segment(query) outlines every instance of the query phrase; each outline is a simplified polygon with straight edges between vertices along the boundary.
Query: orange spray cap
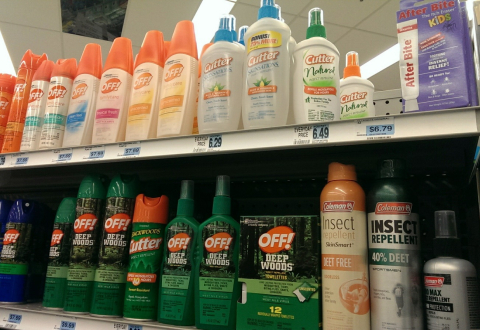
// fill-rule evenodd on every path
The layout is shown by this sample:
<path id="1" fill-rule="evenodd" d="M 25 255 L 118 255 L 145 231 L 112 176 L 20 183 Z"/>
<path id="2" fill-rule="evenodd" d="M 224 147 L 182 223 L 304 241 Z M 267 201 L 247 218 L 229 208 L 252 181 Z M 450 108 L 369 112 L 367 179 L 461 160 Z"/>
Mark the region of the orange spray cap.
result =
<path id="1" fill-rule="evenodd" d="M 136 197 L 135 209 L 133 218 L 133 222 L 139 222 L 156 223 L 167 224 L 168 218 L 169 200 L 167 196 L 163 196 L 155 198 L 151 198 L 144 195 L 145 194 L 141 194 Z"/>
<path id="2" fill-rule="evenodd" d="M 9 74 L 0 74 L 0 90 L 12 94 L 14 93 L 14 88 L 16 81 L 16 77 Z"/>
<path id="3" fill-rule="evenodd" d="M 164 47 L 165 61 L 168 57 L 168 53 L 171 45 L 171 41 L 165 41 L 164 39 Z"/>
<path id="4" fill-rule="evenodd" d="M 185 20 L 177 23 L 172 37 L 171 44 L 167 58 L 175 54 L 185 54 L 190 56 L 198 60 L 198 54 L 195 35 L 194 26 L 192 21 Z"/>
<path id="5" fill-rule="evenodd" d="M 208 48 L 214 44 L 212 43 L 208 43 L 204 45 L 202 49 L 201 55 L 199 61 L 199 72 L 198 77 L 202 76 L 201 75 L 202 67 L 201 63 L 201 59 Z"/>
<path id="6" fill-rule="evenodd" d="M 94 43 L 88 43 L 85 47 L 80 60 L 78 67 L 77 76 L 81 74 L 88 74 L 94 76 L 99 79 L 101 78 L 102 68 L 102 62 L 101 45 Z"/>
<path id="7" fill-rule="evenodd" d="M 336 162 L 332 162 L 334 163 L 330 163 L 329 167 L 328 176 L 328 182 L 333 181 L 342 181 L 340 180 L 356 181 L 357 179 L 356 173 L 354 165 L 346 165 Z"/>
<path id="8" fill-rule="evenodd" d="M 59 59 L 53 68 L 52 77 L 56 77 L 58 76 L 65 77 L 69 78 L 73 80 L 75 78 L 77 71 L 77 62 L 75 58 L 70 58 L 68 59 Z"/>
<path id="9" fill-rule="evenodd" d="M 30 69 L 37 70 L 38 68 L 43 62 L 44 61 L 48 59 L 47 55 L 44 53 L 40 55 L 33 54 L 31 50 L 30 49 L 26 51 L 26 52 L 22 58 L 19 68 L 25 68 Z"/>
<path id="10" fill-rule="evenodd" d="M 355 76 L 361 77 L 361 75 L 359 63 L 359 57 L 357 52 L 353 51 L 346 53 L 346 65 L 344 69 L 344 78 Z"/>
<path id="11" fill-rule="evenodd" d="M 54 62 L 50 60 L 45 60 L 39 67 L 33 76 L 33 81 L 39 81 L 37 80 L 47 81 L 49 82 L 52 75 L 53 70 L 55 66 Z"/>
<path id="12" fill-rule="evenodd" d="M 123 70 L 127 72 L 132 75 L 133 73 L 133 57 L 132 44 L 130 39 L 123 37 L 119 37 L 114 40 L 109 53 L 107 57 L 103 72 L 114 68 Z"/>
<path id="13" fill-rule="evenodd" d="M 161 31 L 152 30 L 147 32 L 143 41 L 142 45 L 138 54 L 135 61 L 135 67 L 141 64 L 149 62 L 154 63 L 160 66 L 160 67 L 164 67 L 165 61 L 163 34 Z"/>

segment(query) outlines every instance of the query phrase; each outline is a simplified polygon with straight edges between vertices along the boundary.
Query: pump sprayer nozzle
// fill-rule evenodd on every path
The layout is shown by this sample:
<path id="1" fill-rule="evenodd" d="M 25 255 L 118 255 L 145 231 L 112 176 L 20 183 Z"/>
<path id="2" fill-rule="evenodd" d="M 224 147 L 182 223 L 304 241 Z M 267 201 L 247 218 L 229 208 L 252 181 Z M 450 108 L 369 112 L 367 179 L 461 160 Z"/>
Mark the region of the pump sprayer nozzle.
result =
<path id="1" fill-rule="evenodd" d="M 234 38 L 233 39 L 233 34 L 231 30 L 232 22 L 235 19 L 233 15 L 225 15 L 220 18 L 219 27 L 214 37 L 214 42 L 222 41 L 233 42 Z"/>
<path id="2" fill-rule="evenodd" d="M 346 78 L 352 76 L 356 76 L 361 77 L 361 75 L 359 63 L 359 58 L 358 53 L 354 51 L 351 51 L 346 54 L 346 65 L 344 69 L 344 78 Z"/>
<path id="3" fill-rule="evenodd" d="M 309 11 L 308 20 L 309 18 L 306 38 L 308 39 L 312 37 L 321 37 L 326 38 L 326 30 L 324 25 L 323 10 L 317 7 L 318 8 L 313 8 Z"/>
<path id="4" fill-rule="evenodd" d="M 194 181 L 190 180 L 185 180 L 181 181 L 181 188 L 180 199 L 193 199 L 194 197 Z"/>
<path id="5" fill-rule="evenodd" d="M 272 18 L 277 19 L 278 14 L 278 10 L 275 6 L 275 0 L 261 0 L 260 3 L 260 8 L 258 14 L 258 19 L 267 18 Z"/>
<path id="6" fill-rule="evenodd" d="M 239 28 L 239 37 L 238 42 L 243 45 L 245 45 L 244 37 L 247 30 L 248 30 L 249 26 L 243 26 Z"/>
<path id="7" fill-rule="evenodd" d="M 445 210 L 441 210 L 439 211 L 435 211 L 435 238 L 457 238 L 457 232 L 455 215 L 455 211 Z"/>
<path id="8" fill-rule="evenodd" d="M 277 4 L 274 5 L 277 10 L 277 19 L 281 21 L 282 19 L 282 14 L 281 7 Z"/>
<path id="9" fill-rule="evenodd" d="M 216 192 L 216 196 L 230 196 L 230 177 L 226 175 L 219 175 L 218 177 L 217 175 Z"/>

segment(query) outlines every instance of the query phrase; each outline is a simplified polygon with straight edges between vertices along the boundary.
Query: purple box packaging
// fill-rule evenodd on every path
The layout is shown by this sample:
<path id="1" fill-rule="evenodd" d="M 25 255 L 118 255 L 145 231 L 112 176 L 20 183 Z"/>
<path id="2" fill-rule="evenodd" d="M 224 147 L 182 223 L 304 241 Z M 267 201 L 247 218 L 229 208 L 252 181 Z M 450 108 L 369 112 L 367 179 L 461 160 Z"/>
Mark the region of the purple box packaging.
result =
<path id="1" fill-rule="evenodd" d="M 463 14 L 458 0 L 435 1 L 415 7 L 416 0 L 400 0 L 400 6 L 401 10 L 397 12 L 397 29 L 400 48 L 400 73 L 405 112 L 438 110 L 476 105 L 476 93 L 472 94 L 471 82 L 472 76 L 469 70 L 473 70 L 473 59 L 466 54 L 471 51 L 471 43 L 467 42 L 465 27 L 465 14 Z"/>

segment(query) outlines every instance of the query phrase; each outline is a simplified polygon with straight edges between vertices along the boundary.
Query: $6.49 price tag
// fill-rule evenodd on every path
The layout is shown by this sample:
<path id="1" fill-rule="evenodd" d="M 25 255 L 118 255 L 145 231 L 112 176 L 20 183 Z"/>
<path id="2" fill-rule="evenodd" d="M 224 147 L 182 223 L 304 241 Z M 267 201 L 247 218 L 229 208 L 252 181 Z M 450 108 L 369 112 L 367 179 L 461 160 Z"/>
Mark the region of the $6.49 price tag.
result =
<path id="1" fill-rule="evenodd" d="M 330 135 L 329 124 L 320 124 L 318 125 L 314 125 L 302 126 L 294 127 L 294 135 L 293 144 L 298 145 L 321 143 L 328 142 Z"/>

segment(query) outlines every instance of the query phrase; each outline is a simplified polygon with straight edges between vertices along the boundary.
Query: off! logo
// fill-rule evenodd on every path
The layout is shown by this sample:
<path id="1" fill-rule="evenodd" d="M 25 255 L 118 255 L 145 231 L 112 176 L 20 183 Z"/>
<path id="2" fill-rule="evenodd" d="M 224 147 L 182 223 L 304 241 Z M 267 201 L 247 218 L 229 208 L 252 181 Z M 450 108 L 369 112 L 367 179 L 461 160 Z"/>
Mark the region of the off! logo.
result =
<path id="1" fill-rule="evenodd" d="M 353 201 L 329 201 L 323 203 L 322 211 L 325 212 L 351 212 L 354 210 L 354 206 L 355 202 Z"/>
<path id="2" fill-rule="evenodd" d="M 74 90 L 72 92 L 72 99 L 76 99 L 80 97 L 81 96 L 85 95 L 86 92 L 88 88 L 88 85 L 84 83 L 80 83 L 80 84 L 76 86 Z"/>
<path id="3" fill-rule="evenodd" d="M 341 104 L 342 104 L 354 101 L 361 100 L 366 98 L 368 93 L 366 92 L 355 92 L 348 95 L 342 95 L 340 100 Z"/>
<path id="4" fill-rule="evenodd" d="M 15 229 L 9 229 L 4 235 L 4 239 L 3 244 L 6 245 L 16 243 L 20 235 L 19 231 Z"/>
<path id="5" fill-rule="evenodd" d="M 77 233 L 82 233 L 88 231 L 93 231 L 98 220 L 96 215 L 92 214 L 84 214 L 79 217 L 79 218 L 75 220 L 74 225 L 74 232 Z"/>
<path id="6" fill-rule="evenodd" d="M 67 90 L 64 86 L 60 85 L 55 85 L 55 86 L 49 89 L 48 95 L 48 99 L 50 100 L 58 98 L 63 98 L 67 92 Z"/>
<path id="7" fill-rule="evenodd" d="M 63 231 L 59 229 L 55 229 L 52 234 L 51 243 L 50 247 L 51 246 L 59 245 L 61 242 L 64 235 Z"/>
<path id="8" fill-rule="evenodd" d="M 117 78 L 112 78 L 108 80 L 102 85 L 101 91 L 104 95 L 105 94 L 115 91 L 119 91 L 118 90 L 121 84 L 121 81 Z"/>
<path id="9" fill-rule="evenodd" d="M 268 253 L 276 253 L 282 251 L 287 251 L 291 249 L 291 246 L 295 236 L 295 234 L 291 228 L 287 226 L 279 226 L 269 230 L 268 232 L 261 235 L 258 242 L 260 248 L 263 252 Z"/>
<path id="10" fill-rule="evenodd" d="M 121 214 L 116 214 L 105 221 L 105 228 L 106 232 L 111 233 L 117 233 L 121 231 L 127 231 L 128 227 L 131 222 L 130 216 L 126 214 L 120 213 Z"/>
<path id="11" fill-rule="evenodd" d="M 232 238 L 229 233 L 221 232 L 223 233 L 219 233 L 215 234 L 207 239 L 204 244 L 207 251 L 211 253 L 216 253 L 225 250 L 229 250 L 233 239 Z"/>
<path id="12" fill-rule="evenodd" d="M 153 77 L 151 74 L 146 72 L 147 73 L 142 73 L 142 74 L 138 76 L 134 83 L 134 89 L 136 90 L 149 85 Z"/>
<path id="13" fill-rule="evenodd" d="M 25 89 L 26 85 L 26 84 L 25 80 L 20 79 L 19 81 L 18 79 L 14 88 L 14 93 L 23 93 Z"/>
<path id="14" fill-rule="evenodd" d="M 168 250 L 173 253 L 177 252 L 181 250 L 186 250 L 191 240 L 191 238 L 188 234 L 184 233 L 181 233 L 177 234 L 168 241 Z"/>
<path id="15" fill-rule="evenodd" d="M 38 100 L 41 99 L 44 94 L 43 90 L 41 89 L 33 89 L 30 93 L 29 100 L 28 102 L 30 103 Z"/>
<path id="16" fill-rule="evenodd" d="M 181 64 L 175 64 L 171 66 L 165 74 L 165 76 L 164 81 L 167 82 L 172 80 L 178 77 L 180 77 L 184 69 L 184 66 Z"/>
<path id="17" fill-rule="evenodd" d="M 5 110 L 6 110 L 9 104 L 10 103 L 8 99 L 4 97 L 0 97 L 0 109 Z"/>
<path id="18" fill-rule="evenodd" d="M 390 202 L 386 203 L 377 203 L 375 211 L 375 214 L 396 214 L 407 215 L 411 214 L 412 207 L 412 203 L 396 202 Z"/>
<path id="19" fill-rule="evenodd" d="M 429 276 L 425 276 L 424 279 L 424 285 L 427 287 L 442 287 L 444 283 L 444 277 Z"/>

